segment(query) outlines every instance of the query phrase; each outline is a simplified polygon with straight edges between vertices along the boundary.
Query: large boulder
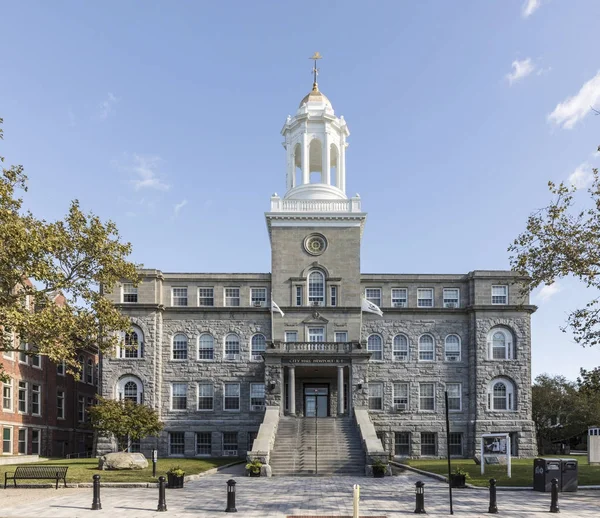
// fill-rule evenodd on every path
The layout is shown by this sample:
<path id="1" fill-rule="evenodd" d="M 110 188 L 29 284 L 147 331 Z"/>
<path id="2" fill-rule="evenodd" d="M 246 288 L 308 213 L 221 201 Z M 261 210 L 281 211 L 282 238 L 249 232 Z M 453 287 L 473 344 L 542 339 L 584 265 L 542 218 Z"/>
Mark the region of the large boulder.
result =
<path id="1" fill-rule="evenodd" d="M 140 453 L 116 452 L 118 453 L 110 453 L 99 457 L 99 461 L 98 468 L 104 470 L 135 470 L 147 468 L 149 464 L 144 455 Z"/>

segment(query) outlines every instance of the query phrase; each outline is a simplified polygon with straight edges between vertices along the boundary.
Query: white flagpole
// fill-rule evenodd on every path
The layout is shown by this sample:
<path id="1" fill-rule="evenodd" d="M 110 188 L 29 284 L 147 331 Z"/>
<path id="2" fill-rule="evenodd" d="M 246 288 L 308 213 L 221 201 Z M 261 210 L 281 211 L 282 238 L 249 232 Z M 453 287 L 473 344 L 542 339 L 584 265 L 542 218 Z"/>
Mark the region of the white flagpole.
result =
<path id="1" fill-rule="evenodd" d="M 360 319 L 359 338 L 359 348 L 362 347 L 362 333 L 363 315 L 362 300 L 362 296 L 361 294 L 360 303 Z"/>
<path id="2" fill-rule="evenodd" d="M 270 303 L 271 323 L 271 342 L 274 343 L 274 323 L 273 304 L 273 300 L 272 289 L 270 295 L 271 296 Z"/>

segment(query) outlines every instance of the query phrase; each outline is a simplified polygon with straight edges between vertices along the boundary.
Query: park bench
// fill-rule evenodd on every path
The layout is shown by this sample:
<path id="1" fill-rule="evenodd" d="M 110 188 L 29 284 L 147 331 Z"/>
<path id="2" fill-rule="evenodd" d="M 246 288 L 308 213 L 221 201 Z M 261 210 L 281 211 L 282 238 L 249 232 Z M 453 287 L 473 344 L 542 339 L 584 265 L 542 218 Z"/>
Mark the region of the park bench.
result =
<path id="1" fill-rule="evenodd" d="M 58 489 L 58 484 L 61 479 L 64 481 L 64 485 L 66 488 L 66 474 L 69 466 L 30 465 L 29 466 L 17 466 L 13 473 L 5 472 L 5 483 L 4 488 L 6 489 L 8 480 L 12 479 L 14 483 L 14 488 L 18 487 L 16 483 L 17 479 L 51 479 L 56 481 L 56 489 Z"/>

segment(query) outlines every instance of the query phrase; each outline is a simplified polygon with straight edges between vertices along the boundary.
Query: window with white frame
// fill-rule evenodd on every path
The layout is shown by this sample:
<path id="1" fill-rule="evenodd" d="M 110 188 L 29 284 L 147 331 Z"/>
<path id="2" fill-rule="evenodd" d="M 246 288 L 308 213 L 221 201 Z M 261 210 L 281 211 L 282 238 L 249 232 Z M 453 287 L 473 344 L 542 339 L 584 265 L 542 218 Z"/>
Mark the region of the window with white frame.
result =
<path id="1" fill-rule="evenodd" d="M 65 417 L 65 392 L 61 390 L 57 390 L 57 418 L 60 419 L 64 419 Z"/>
<path id="2" fill-rule="evenodd" d="M 225 297 L 225 307 L 236 307 L 240 306 L 240 287 L 228 287 L 224 289 Z"/>
<path id="3" fill-rule="evenodd" d="M 435 357 L 435 345 L 434 338 L 428 334 L 424 334 L 419 339 L 419 361 L 434 361 Z"/>
<path id="4" fill-rule="evenodd" d="M 124 283 L 123 286 L 122 295 L 122 299 L 123 303 L 138 303 L 138 288 L 131 283 Z"/>
<path id="5" fill-rule="evenodd" d="M 454 362 L 460 361 L 461 357 L 461 344 L 460 337 L 454 334 L 450 334 L 445 339 L 445 361 Z"/>
<path id="6" fill-rule="evenodd" d="M 312 327 L 308 329 L 308 341 L 311 342 L 324 342 L 325 340 L 325 332 L 323 327 Z"/>
<path id="7" fill-rule="evenodd" d="M 492 304 L 497 305 L 506 305 L 508 302 L 508 285 L 493 285 L 491 288 L 491 300 Z"/>
<path id="8" fill-rule="evenodd" d="M 198 287 L 198 306 L 209 307 L 214 306 L 214 287 Z"/>
<path id="9" fill-rule="evenodd" d="M 421 432 L 421 455 L 434 456 L 437 454 L 437 434 L 430 432 Z"/>
<path id="10" fill-rule="evenodd" d="M 210 456 L 212 453 L 212 432 L 196 432 L 196 455 L 203 456 Z"/>
<path id="11" fill-rule="evenodd" d="M 187 410 L 187 383 L 173 383 L 171 386 L 171 396 L 172 394 L 171 403 L 171 410 Z"/>
<path id="12" fill-rule="evenodd" d="M 172 287 L 172 306 L 188 306 L 188 291 L 187 287 Z"/>
<path id="13" fill-rule="evenodd" d="M 406 335 L 401 334 L 394 336 L 393 343 L 393 361 L 407 361 L 409 358 L 409 350 L 408 339 Z"/>
<path id="14" fill-rule="evenodd" d="M 296 286 L 295 289 L 295 305 L 298 306 L 302 306 L 303 304 L 303 287 L 301 286 Z"/>
<path id="15" fill-rule="evenodd" d="M 488 335 L 488 358 L 492 360 L 509 360 L 514 358 L 513 340 L 511 332 L 506 329 L 500 328 L 493 328 Z"/>
<path id="16" fill-rule="evenodd" d="M 461 383 L 446 383 L 446 390 L 448 394 L 448 407 L 449 411 L 462 411 L 462 388 Z"/>
<path id="17" fill-rule="evenodd" d="M 214 388 L 213 384 L 209 383 L 200 383 L 198 386 L 198 411 L 210 411 L 214 410 Z"/>
<path id="18" fill-rule="evenodd" d="M 337 342 L 341 342 L 343 343 L 348 342 L 348 332 L 346 331 L 336 331 L 334 334 L 334 341 Z"/>
<path id="19" fill-rule="evenodd" d="M 231 411 L 240 411 L 240 385 L 236 383 L 226 383 L 224 386 L 224 410 Z"/>
<path id="20" fill-rule="evenodd" d="M 5 454 L 11 454 L 12 452 L 12 427 L 3 426 L 3 448 L 2 452 Z"/>
<path id="21" fill-rule="evenodd" d="M 266 348 L 266 337 L 262 334 L 257 334 L 252 337 L 251 342 L 251 359 L 257 361 L 263 360 L 263 358 L 261 353 L 265 352 Z"/>
<path id="22" fill-rule="evenodd" d="M 57 375 L 64 376 L 65 376 L 66 368 L 66 364 L 64 360 L 61 360 L 57 365 Z"/>
<path id="23" fill-rule="evenodd" d="M 214 339 L 212 335 L 206 333 L 199 336 L 199 340 L 198 353 L 198 360 L 214 360 Z"/>
<path id="24" fill-rule="evenodd" d="M 2 407 L 4 411 L 13 412 L 13 381 L 14 380 L 10 379 L 3 383 L 3 400 Z"/>
<path id="25" fill-rule="evenodd" d="M 85 412 L 86 408 L 85 403 L 85 396 L 81 395 L 78 395 L 77 404 L 77 412 L 78 422 L 82 423 L 85 422 Z"/>
<path id="26" fill-rule="evenodd" d="M 443 288 L 443 302 L 444 308 L 459 308 L 459 298 L 460 290 L 457 288 Z"/>
<path id="27" fill-rule="evenodd" d="M 266 307 L 267 299 L 267 289 L 263 287 L 256 288 L 251 288 L 251 305 L 255 307 Z"/>
<path id="28" fill-rule="evenodd" d="M 410 456 L 410 432 L 395 432 L 395 456 Z"/>
<path id="29" fill-rule="evenodd" d="M 297 342 L 298 340 L 298 332 L 296 331 L 286 331 L 285 334 L 285 341 L 286 343 L 290 343 Z"/>
<path id="30" fill-rule="evenodd" d="M 223 432 L 223 452 L 224 456 L 229 456 L 237 455 L 238 447 L 238 432 Z"/>
<path id="31" fill-rule="evenodd" d="M 224 360 L 239 360 L 240 352 L 240 341 L 239 337 L 235 334 L 231 333 L 225 337 L 225 353 Z"/>
<path id="32" fill-rule="evenodd" d="M 10 349 L 13 349 L 15 340 L 14 339 L 14 335 L 12 332 L 5 330 L 5 337 L 3 338 L 7 339 L 7 342 L 6 347 Z M 7 359 L 11 361 L 14 361 L 14 350 L 4 350 L 2 354 L 3 358 Z"/>
<path id="33" fill-rule="evenodd" d="M 372 353 L 371 360 L 378 361 L 383 360 L 383 341 L 380 335 L 370 335 L 367 340 L 367 350 Z"/>
<path id="34" fill-rule="evenodd" d="M 41 384 L 31 384 L 31 411 L 32 415 L 37 416 L 41 416 Z"/>
<path id="35" fill-rule="evenodd" d="M 27 431 L 25 428 L 22 428 L 18 429 L 18 453 L 21 454 L 26 454 L 27 452 Z"/>
<path id="36" fill-rule="evenodd" d="M 126 400 L 131 401 L 134 403 L 142 403 L 143 396 L 142 389 L 142 383 L 138 378 L 131 376 L 125 376 L 118 381 L 116 388 L 117 400 Z"/>
<path id="37" fill-rule="evenodd" d="M 27 413 L 28 391 L 28 383 L 24 381 L 18 381 L 18 413 Z"/>
<path id="38" fill-rule="evenodd" d="M 308 297 L 309 305 L 323 306 L 325 302 L 325 281 L 323 273 L 320 271 L 312 271 L 308 277 Z"/>
<path id="39" fill-rule="evenodd" d="M 330 286 L 330 305 L 333 307 L 337 306 L 338 294 L 338 287 L 336 286 Z"/>
<path id="40" fill-rule="evenodd" d="M 393 401 L 395 410 L 408 410 L 409 406 L 409 387 L 408 383 L 393 383 Z"/>
<path id="41" fill-rule="evenodd" d="M 391 303 L 392 307 L 407 307 L 407 288 L 392 288 L 391 293 Z"/>
<path id="42" fill-rule="evenodd" d="M 368 392 L 369 410 L 383 410 L 383 383 L 369 383 L 368 388 Z"/>
<path id="43" fill-rule="evenodd" d="M 138 384 L 134 381 L 128 381 L 123 385 L 122 400 L 127 401 L 131 401 L 138 404 Z"/>
<path id="44" fill-rule="evenodd" d="M 178 334 L 173 337 L 172 356 L 172 360 L 186 360 L 188 357 L 188 337 L 182 334 Z"/>
<path id="45" fill-rule="evenodd" d="M 185 451 L 185 432 L 169 432 L 169 455 L 184 455 Z"/>
<path id="46" fill-rule="evenodd" d="M 488 409 L 498 411 L 511 411 L 515 409 L 514 400 L 514 385 L 510 380 L 503 378 L 498 378 L 493 380 L 488 386 Z"/>
<path id="47" fill-rule="evenodd" d="M 419 288 L 417 291 L 417 307 L 434 307 L 434 290 L 431 288 Z"/>
<path id="48" fill-rule="evenodd" d="M 19 362 L 27 364 L 28 362 L 28 356 L 26 352 L 28 349 L 28 344 L 22 341 L 19 345 Z"/>
<path id="49" fill-rule="evenodd" d="M 449 454 L 452 456 L 458 456 L 463 457 L 463 434 L 454 432 L 449 434 Z"/>
<path id="50" fill-rule="evenodd" d="M 381 306 L 381 298 L 382 300 L 381 293 L 382 292 L 381 288 L 366 288 L 365 291 L 365 297 L 366 299 L 379 307 Z"/>
<path id="51" fill-rule="evenodd" d="M 42 368 L 41 361 L 41 355 L 39 354 L 32 354 L 31 359 L 31 363 L 32 367 L 40 369 Z M 38 350 L 37 346 L 34 345 L 30 348 L 34 351 Z"/>
<path id="52" fill-rule="evenodd" d="M 265 387 L 264 383 L 250 383 L 250 409 L 253 411 L 260 411 L 264 410 L 265 406 Z"/>
<path id="53" fill-rule="evenodd" d="M 41 452 L 40 446 L 41 442 L 41 430 L 37 429 L 32 429 L 31 434 L 31 454 L 35 455 L 39 455 Z"/>
<path id="54" fill-rule="evenodd" d="M 435 383 L 419 383 L 419 409 L 426 411 L 431 411 L 435 410 Z"/>

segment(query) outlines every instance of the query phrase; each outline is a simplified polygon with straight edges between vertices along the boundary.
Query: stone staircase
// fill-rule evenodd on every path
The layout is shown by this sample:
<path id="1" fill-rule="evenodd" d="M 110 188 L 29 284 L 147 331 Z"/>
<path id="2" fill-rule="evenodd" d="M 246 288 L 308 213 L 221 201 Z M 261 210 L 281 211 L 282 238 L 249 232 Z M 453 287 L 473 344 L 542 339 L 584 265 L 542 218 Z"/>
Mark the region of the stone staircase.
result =
<path id="1" fill-rule="evenodd" d="M 336 418 L 330 417 L 314 419 L 310 418 L 281 417 L 279 423 L 273 450 L 270 457 L 270 464 L 274 476 L 297 475 L 323 475 L 346 474 L 363 475 L 365 468 L 365 456 L 358 430 L 351 418 Z"/>

